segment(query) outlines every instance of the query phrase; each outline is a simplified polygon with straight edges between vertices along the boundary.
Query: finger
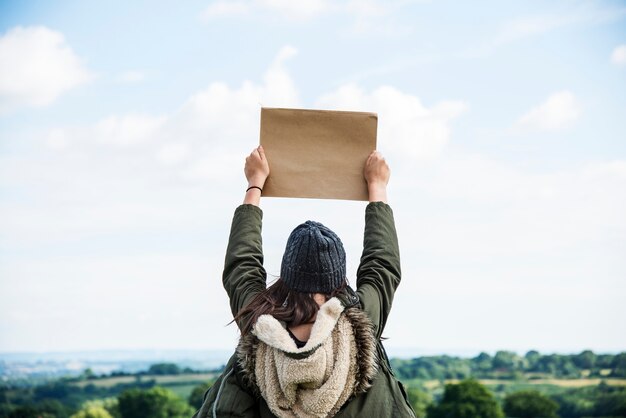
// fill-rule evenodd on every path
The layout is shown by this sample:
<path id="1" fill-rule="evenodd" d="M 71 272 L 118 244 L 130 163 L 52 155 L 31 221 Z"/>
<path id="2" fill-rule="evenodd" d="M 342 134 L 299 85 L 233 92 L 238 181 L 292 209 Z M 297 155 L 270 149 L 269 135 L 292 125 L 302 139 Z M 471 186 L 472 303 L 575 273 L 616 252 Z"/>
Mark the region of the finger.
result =
<path id="1" fill-rule="evenodd" d="M 266 158 L 265 157 L 265 153 L 263 148 L 262 145 L 258 145 L 260 146 L 257 149 L 257 150 L 262 159 Z"/>

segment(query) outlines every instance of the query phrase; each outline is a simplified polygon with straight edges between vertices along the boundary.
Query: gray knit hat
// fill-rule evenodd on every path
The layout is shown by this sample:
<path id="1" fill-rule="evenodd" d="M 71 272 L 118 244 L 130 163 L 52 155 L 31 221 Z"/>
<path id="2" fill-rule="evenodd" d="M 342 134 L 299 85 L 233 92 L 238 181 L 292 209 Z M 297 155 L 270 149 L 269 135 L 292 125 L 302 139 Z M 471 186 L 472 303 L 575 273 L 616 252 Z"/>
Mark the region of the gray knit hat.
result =
<path id="1" fill-rule="evenodd" d="M 338 288 L 345 282 L 346 274 L 346 256 L 342 242 L 334 232 L 320 223 L 312 221 L 307 221 L 294 229 L 288 239 L 285 252 L 283 256 L 281 268 L 281 278 L 290 289 L 300 292 L 309 293 L 329 293 Z"/>

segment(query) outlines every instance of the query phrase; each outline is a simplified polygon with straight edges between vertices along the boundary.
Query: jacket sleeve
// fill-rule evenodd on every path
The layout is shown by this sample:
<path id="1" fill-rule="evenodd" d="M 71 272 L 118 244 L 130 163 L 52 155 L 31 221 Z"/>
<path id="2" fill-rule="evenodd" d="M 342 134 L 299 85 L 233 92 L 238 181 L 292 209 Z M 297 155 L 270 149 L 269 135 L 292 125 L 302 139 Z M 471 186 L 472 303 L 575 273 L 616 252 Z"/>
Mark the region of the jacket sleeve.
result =
<path id="1" fill-rule="evenodd" d="M 385 326 L 392 304 L 395 291 L 401 280 L 401 270 L 398 240 L 392 211 L 390 206 L 382 202 L 372 202 L 366 207 L 363 251 L 357 273 L 357 293 L 360 299 L 362 308 L 373 322 L 376 337 L 380 338 Z"/>
<path id="2" fill-rule="evenodd" d="M 229 297 L 231 310 L 234 316 L 258 293 L 266 289 L 266 272 L 263 266 L 263 257 L 261 232 L 262 226 L 262 212 L 260 208 L 253 205 L 245 204 L 238 207 L 235 211 L 232 222 L 225 260 L 225 264 L 222 278 L 224 287 Z"/>

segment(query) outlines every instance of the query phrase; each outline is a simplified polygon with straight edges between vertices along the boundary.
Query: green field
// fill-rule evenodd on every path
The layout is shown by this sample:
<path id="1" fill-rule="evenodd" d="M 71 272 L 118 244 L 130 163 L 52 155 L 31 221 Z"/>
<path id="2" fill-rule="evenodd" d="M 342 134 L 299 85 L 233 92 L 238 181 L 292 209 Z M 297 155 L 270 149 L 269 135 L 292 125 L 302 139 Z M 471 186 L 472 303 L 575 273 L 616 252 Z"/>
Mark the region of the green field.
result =
<path id="1" fill-rule="evenodd" d="M 101 378 L 76 382 L 72 385 L 83 388 L 89 385 L 93 385 L 97 387 L 106 388 L 110 388 L 120 384 L 130 384 L 153 381 L 158 385 L 167 388 L 183 399 L 187 399 L 195 387 L 215 379 L 219 375 L 216 373 L 189 373 L 191 374 L 169 375 L 152 375 L 130 376 L 120 376 Z"/>
<path id="2" fill-rule="evenodd" d="M 502 385 L 507 386 L 525 386 L 529 388 L 540 386 L 552 386 L 566 388 L 578 388 L 588 386 L 596 386 L 603 382 L 610 386 L 626 386 L 626 379 L 606 379 L 592 378 L 570 379 L 556 379 L 551 378 L 547 379 L 518 380 L 500 379 L 476 379 L 483 385 L 490 387 Z M 411 386 L 421 385 L 425 388 L 431 390 L 449 383 L 459 383 L 459 379 L 449 379 L 444 381 L 434 380 L 423 381 L 413 380 L 404 382 L 406 385 Z"/>
<path id="3" fill-rule="evenodd" d="M 626 386 L 626 379 L 607 379 L 592 378 L 570 379 L 559 379 L 549 378 L 541 379 L 531 376 L 533 378 L 520 380 L 500 379 L 478 379 L 480 383 L 486 386 L 495 393 L 504 394 L 527 389 L 537 389 L 545 393 L 555 393 L 566 389 L 590 386 L 597 386 L 602 381 L 611 386 Z M 199 374 L 161 375 L 120 376 L 81 381 L 74 384 L 82 388 L 91 384 L 98 387 L 112 387 L 119 384 L 129 384 L 154 380 L 157 385 L 170 389 L 183 399 L 187 398 L 195 386 L 215 379 L 219 375 L 216 373 L 203 373 Z M 431 393 L 438 393 L 443 391 L 445 384 L 458 383 L 458 379 L 436 380 L 424 380 L 414 379 L 404 381 L 405 386 L 420 388 Z"/>
<path id="4" fill-rule="evenodd" d="M 219 374 L 213 373 L 205 373 L 195 374 L 163 375 L 152 375 L 130 376 L 119 376 L 80 381 L 75 383 L 76 386 L 83 387 L 91 384 L 98 387 L 111 387 L 120 384 L 127 384 L 150 381 L 154 380 L 159 386 L 170 387 L 170 386 L 193 385 L 197 385 L 214 379 Z"/>

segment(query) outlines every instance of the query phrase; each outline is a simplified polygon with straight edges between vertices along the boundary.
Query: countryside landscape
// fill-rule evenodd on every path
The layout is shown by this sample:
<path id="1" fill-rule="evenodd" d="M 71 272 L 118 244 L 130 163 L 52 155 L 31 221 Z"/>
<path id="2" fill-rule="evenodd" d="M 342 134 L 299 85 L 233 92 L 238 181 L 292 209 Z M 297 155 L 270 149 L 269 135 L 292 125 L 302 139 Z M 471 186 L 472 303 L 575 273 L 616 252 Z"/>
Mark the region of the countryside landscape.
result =
<path id="1" fill-rule="evenodd" d="M 369 200 L 386 200 L 391 209 L 400 248 L 401 281 L 380 305 L 391 313 L 379 329 L 395 376 L 386 376 L 394 404 L 375 401 L 375 405 L 404 407 L 403 392 L 419 418 L 626 418 L 626 9 L 626 0 L 481 1 L 421 0 L 207 0 L 165 1 L 0 0 L 0 418 L 193 418 L 208 391 L 215 384 L 240 337 L 234 302 L 224 290 L 225 260 L 234 213 L 247 197 L 261 195 L 263 265 L 269 286 L 280 277 L 290 231 L 308 220 L 320 222 L 340 236 L 346 252 L 346 279 L 357 292 Z M 365 113 L 375 125 L 375 143 L 361 134 L 362 126 L 354 125 L 354 141 L 334 137 L 338 149 L 322 148 L 319 135 L 288 134 L 290 153 L 269 153 L 270 185 L 277 161 L 308 177 L 304 188 L 325 191 L 345 182 L 352 189 L 366 187 L 365 173 L 338 174 L 351 163 L 367 163 L 362 144 L 383 154 L 392 172 L 384 198 L 376 190 L 358 200 L 273 197 L 264 184 L 247 181 L 245 160 L 261 142 L 263 108 Z M 362 418 L 407 418 L 372 412 L 371 403 Z M 303 149 L 313 164 L 291 156 Z M 318 164 L 326 171 L 323 176 L 311 175 Z M 245 405 L 234 394 L 232 406 Z"/>
<path id="2" fill-rule="evenodd" d="M 493 354 L 483 352 L 473 357 L 458 357 L 445 355 L 408 358 L 393 358 L 391 362 L 397 376 L 404 384 L 409 400 L 419 417 L 434 418 L 452 416 L 489 418 L 494 417 L 552 417 L 571 418 L 594 417 L 626 417 L 626 352 L 615 354 L 600 354 L 587 350 L 576 354 L 543 354 L 533 350 L 521 355 L 508 351 L 499 351 Z M 2 378 L 0 385 L 0 417 L 50 418 L 55 417 L 80 418 L 191 417 L 202 403 L 203 397 L 221 371 L 223 367 L 201 370 L 171 362 L 154 363 L 141 370 L 132 371 L 116 370 L 106 373 L 97 373 L 91 368 L 54 376 L 33 373 L 18 375 L 5 359 L 1 364 Z"/>

